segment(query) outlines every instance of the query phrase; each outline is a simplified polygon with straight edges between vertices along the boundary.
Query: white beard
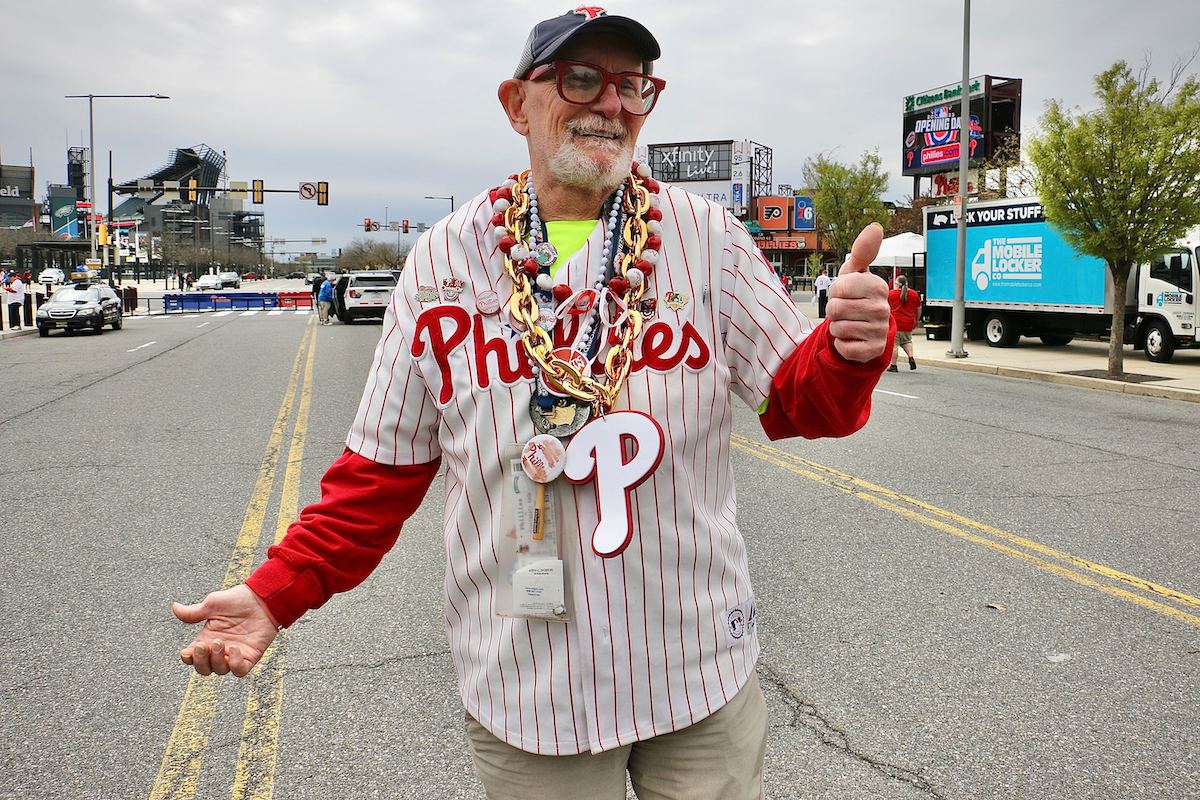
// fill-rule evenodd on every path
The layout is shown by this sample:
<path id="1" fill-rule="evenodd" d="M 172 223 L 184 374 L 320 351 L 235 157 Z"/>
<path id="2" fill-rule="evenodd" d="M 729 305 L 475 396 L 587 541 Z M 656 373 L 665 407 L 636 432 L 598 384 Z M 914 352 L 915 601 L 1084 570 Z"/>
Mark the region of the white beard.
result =
<path id="1" fill-rule="evenodd" d="M 604 145 L 613 155 L 606 166 L 579 148 L 573 137 L 569 136 L 549 160 L 548 167 L 555 179 L 562 184 L 582 189 L 593 190 L 598 187 L 614 188 L 627 176 L 633 157 L 633 149 L 631 145 L 613 140 L 611 145 Z"/>

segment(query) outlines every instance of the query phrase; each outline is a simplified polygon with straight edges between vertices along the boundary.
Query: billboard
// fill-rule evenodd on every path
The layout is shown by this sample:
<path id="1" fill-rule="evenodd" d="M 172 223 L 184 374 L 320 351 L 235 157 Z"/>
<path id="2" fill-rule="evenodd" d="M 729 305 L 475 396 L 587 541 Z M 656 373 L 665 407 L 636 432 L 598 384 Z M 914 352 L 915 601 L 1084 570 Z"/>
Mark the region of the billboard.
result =
<path id="1" fill-rule="evenodd" d="M 815 210 L 815 202 L 813 196 L 797 195 L 793 199 L 792 229 L 798 231 L 816 231 Z"/>
<path id="2" fill-rule="evenodd" d="M 733 142 L 729 140 L 715 141 L 648 145 L 649 165 L 656 179 L 672 183 L 681 183 L 693 181 L 729 181 L 732 177 Z"/>
<path id="3" fill-rule="evenodd" d="M 1021 80 L 984 75 L 969 81 L 969 120 L 960 120 L 962 85 L 957 83 L 905 97 L 902 131 L 903 143 L 902 175 L 921 176 L 949 172 L 957 169 L 961 146 L 966 144 L 972 167 L 995 157 L 1002 146 L 1015 136 L 1019 144 Z"/>
<path id="4" fill-rule="evenodd" d="M 734 209 L 733 185 L 729 180 L 721 181 L 713 181 L 690 182 L 684 187 L 688 191 L 706 198 L 730 210 Z"/>
<path id="5" fill-rule="evenodd" d="M 1041 203 L 1031 200 L 969 207 L 967 216 L 966 267 L 964 297 L 966 301 L 1003 307 L 1019 307 L 1032 304 L 1070 307 L 1080 310 L 1104 311 L 1106 265 L 1103 260 L 1078 253 L 1055 230 L 1045 219 Z M 947 208 L 926 209 L 927 297 L 931 305 L 945 305 L 953 301 L 957 246 L 957 215 Z"/>
<path id="6" fill-rule="evenodd" d="M 787 231 L 791 222 L 790 215 L 790 202 L 791 198 L 779 196 L 771 196 L 757 198 L 756 221 L 762 230 L 773 231 Z"/>
<path id="7" fill-rule="evenodd" d="M 34 196 L 34 169 L 28 166 L 20 166 L 0 165 L 0 227 L 23 226 L 34 221 L 37 214 Z"/>

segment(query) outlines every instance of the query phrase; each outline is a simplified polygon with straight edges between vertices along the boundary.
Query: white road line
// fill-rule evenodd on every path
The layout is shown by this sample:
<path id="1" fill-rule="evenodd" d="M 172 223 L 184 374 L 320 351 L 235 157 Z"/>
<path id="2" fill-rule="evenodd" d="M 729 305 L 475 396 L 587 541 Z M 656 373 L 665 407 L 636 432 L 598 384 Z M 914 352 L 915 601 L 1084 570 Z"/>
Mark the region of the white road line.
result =
<path id="1" fill-rule="evenodd" d="M 911 399 L 921 399 L 918 397 L 901 393 L 888 391 L 876 388 L 874 391 L 879 393 Z"/>
<path id="2" fill-rule="evenodd" d="M 151 341 L 144 344 L 126 351 L 129 352 L 134 352 L 143 348 L 156 344 L 156 341 Z"/>
<path id="3" fill-rule="evenodd" d="M 311 308 L 297 308 L 294 314 L 301 315 L 305 315 L 311 313 Z"/>
<path id="4" fill-rule="evenodd" d="M 198 314 L 192 314 L 194 315 L 189 315 L 184 318 L 188 319 L 192 319 L 199 318 L 204 315 Z"/>
<path id="5" fill-rule="evenodd" d="M 209 324 L 210 324 L 210 320 L 200 324 L 195 327 L 200 328 L 201 328 Z"/>
<path id="6" fill-rule="evenodd" d="M 234 312 L 231 310 L 225 310 L 227 311 L 222 311 L 214 313 L 213 316 L 214 318 L 221 317 L 230 316 Z"/>
<path id="7" fill-rule="evenodd" d="M 243 317 L 255 315 L 259 313 L 261 309 L 250 309 L 245 311 L 239 315 Z"/>
<path id="8" fill-rule="evenodd" d="M 275 316 L 280 315 L 284 313 L 283 309 L 276 308 L 268 311 L 268 316 Z"/>

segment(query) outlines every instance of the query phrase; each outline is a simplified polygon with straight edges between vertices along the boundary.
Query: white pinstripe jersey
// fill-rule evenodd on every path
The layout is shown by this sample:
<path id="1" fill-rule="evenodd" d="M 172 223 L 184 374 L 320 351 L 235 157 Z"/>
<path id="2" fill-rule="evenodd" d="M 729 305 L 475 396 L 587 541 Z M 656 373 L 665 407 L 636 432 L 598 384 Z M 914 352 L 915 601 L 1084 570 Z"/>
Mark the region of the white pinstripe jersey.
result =
<path id="1" fill-rule="evenodd" d="M 563 560 L 573 607 L 569 623 L 495 616 L 492 596 L 498 584 L 499 491 L 507 462 L 500 454 L 535 434 L 527 412 L 533 386 L 527 360 L 502 314 L 486 316 L 476 309 L 477 294 L 495 290 L 503 301 L 511 292 L 490 220 L 493 210 L 485 192 L 422 235 L 413 249 L 388 311 L 347 447 L 368 459 L 401 466 L 445 459 L 446 620 L 462 698 L 467 710 L 497 737 L 523 750 L 545 754 L 597 752 L 679 729 L 708 716 L 734 696 L 748 678 L 758 655 L 754 599 L 742 537 L 735 522 L 736 494 L 730 462 L 731 392 L 756 409 L 768 395 L 772 375 L 813 326 L 800 315 L 741 223 L 716 204 L 664 183 L 660 192 L 663 225 L 661 257 L 646 295 L 658 303 L 634 349 L 635 365 L 615 407 L 645 411 L 661 424 L 667 447 L 657 471 L 632 493 L 634 535 L 624 554 L 607 560 L 592 553 L 589 537 L 597 522 L 593 485 L 563 485 Z M 594 278 L 605 229 L 599 223 L 588 241 L 557 273 L 555 280 L 581 289 Z"/>

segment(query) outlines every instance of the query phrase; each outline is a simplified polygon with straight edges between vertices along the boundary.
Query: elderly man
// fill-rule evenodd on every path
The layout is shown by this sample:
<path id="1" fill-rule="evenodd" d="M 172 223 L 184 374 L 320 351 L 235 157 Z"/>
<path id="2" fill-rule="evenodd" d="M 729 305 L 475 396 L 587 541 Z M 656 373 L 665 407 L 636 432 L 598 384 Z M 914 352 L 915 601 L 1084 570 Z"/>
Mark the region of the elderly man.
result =
<path id="1" fill-rule="evenodd" d="M 867 422 L 872 390 L 887 362 L 890 333 L 886 285 L 865 271 L 882 237 L 877 225 L 864 232 L 832 290 L 827 321 L 815 328 L 796 311 L 742 224 L 717 204 L 655 181 L 632 158 L 637 135 L 666 87 L 652 72 L 660 46 L 642 24 L 588 6 L 535 25 L 513 76 L 497 92 L 512 128 L 527 139 L 530 164 L 427 231 L 413 249 L 391 304 L 346 450 L 323 477 L 321 501 L 307 509 L 246 583 L 174 610 L 182 621 L 207 623 L 180 655 L 200 673 L 247 674 L 282 627 L 363 580 L 391 546 L 445 461 L 446 618 L 476 768 L 490 798 L 623 798 L 627 772 L 640 798 L 758 798 L 767 726 L 764 698 L 754 675 L 758 651 L 756 601 L 734 512 L 736 498 L 730 459 L 731 393 L 755 410 L 769 437 L 848 435 Z"/>

